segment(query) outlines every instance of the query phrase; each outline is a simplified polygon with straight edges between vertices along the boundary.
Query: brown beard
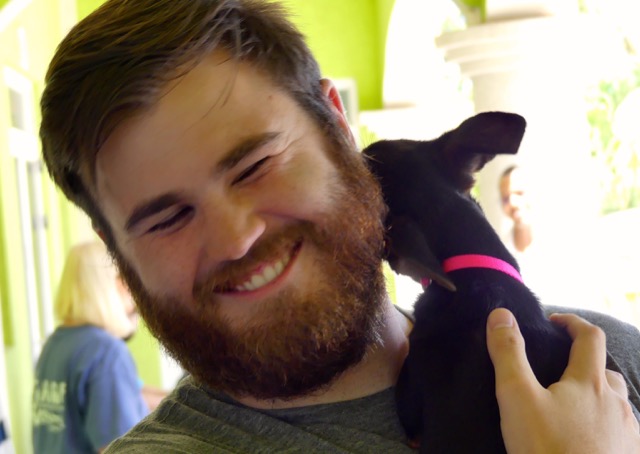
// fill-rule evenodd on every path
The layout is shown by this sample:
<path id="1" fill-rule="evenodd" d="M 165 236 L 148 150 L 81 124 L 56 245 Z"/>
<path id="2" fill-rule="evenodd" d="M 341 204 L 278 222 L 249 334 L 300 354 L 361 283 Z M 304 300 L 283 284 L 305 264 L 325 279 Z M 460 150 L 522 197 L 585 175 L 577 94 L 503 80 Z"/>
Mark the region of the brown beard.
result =
<path id="1" fill-rule="evenodd" d="M 114 251 L 114 256 L 148 326 L 172 356 L 199 381 L 214 389 L 238 396 L 249 395 L 259 399 L 291 399 L 322 389 L 347 369 L 361 361 L 368 349 L 378 342 L 383 308 L 386 295 L 382 269 L 383 229 L 382 222 L 385 209 L 378 185 L 365 167 L 360 155 L 354 152 L 344 151 L 353 157 L 342 156 L 338 168 L 339 178 L 328 184 L 332 200 L 333 211 L 326 214 L 321 224 L 300 222 L 257 244 L 248 256 L 230 265 L 194 288 L 194 304 L 170 298 L 151 295 L 143 286 L 138 275 L 118 251 Z M 234 327 L 217 308 L 214 289 L 260 260 L 270 258 L 283 244 L 293 244 L 299 239 L 314 252 L 315 274 L 312 289 L 290 289 L 262 304 L 242 327 Z"/>

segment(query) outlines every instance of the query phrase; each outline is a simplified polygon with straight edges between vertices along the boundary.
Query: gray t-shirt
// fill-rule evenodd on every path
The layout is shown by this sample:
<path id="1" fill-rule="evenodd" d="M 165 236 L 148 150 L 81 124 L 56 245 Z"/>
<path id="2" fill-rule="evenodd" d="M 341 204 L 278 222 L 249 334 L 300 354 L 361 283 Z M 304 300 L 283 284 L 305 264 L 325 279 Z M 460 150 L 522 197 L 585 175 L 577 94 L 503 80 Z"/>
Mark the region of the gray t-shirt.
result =
<path id="1" fill-rule="evenodd" d="M 214 453 L 393 453 L 414 452 L 407 446 L 406 439 L 396 414 L 393 388 L 356 400 L 282 410 L 256 410 L 245 406 L 224 395 L 207 389 L 188 377 L 181 382 L 170 396 L 163 401 L 159 408 L 122 438 L 111 445 L 107 453 Z M 630 398 L 636 417 L 640 420 L 640 362 L 637 357 L 640 350 L 640 333 L 635 327 L 598 313 L 550 307 L 547 312 L 574 312 L 602 327 L 607 335 L 608 358 L 607 367 L 622 373 L 627 380 Z"/>

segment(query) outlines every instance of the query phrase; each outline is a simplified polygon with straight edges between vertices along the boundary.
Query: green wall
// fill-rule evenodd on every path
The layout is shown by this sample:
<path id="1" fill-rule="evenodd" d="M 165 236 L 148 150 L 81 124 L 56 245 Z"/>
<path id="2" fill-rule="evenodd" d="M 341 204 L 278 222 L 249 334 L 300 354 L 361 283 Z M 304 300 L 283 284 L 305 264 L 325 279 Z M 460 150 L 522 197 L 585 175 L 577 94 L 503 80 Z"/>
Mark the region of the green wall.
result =
<path id="1" fill-rule="evenodd" d="M 4 349 L 7 371 L 10 435 L 17 453 L 31 453 L 31 397 L 33 385 L 33 364 L 31 356 L 23 256 L 18 204 L 16 161 L 9 151 L 9 99 L 4 77 L 4 68 L 10 68 L 31 82 L 33 89 L 33 107 L 36 116 L 33 127 L 37 128 L 38 114 L 37 103 L 45 71 L 54 49 L 69 21 L 68 13 L 60 7 L 63 1 L 34 0 L 23 9 L 12 23 L 0 31 L 0 114 L 0 299 L 2 306 L 2 322 L 4 334 Z M 46 175 L 42 181 L 45 206 L 49 223 L 48 235 L 50 264 L 49 277 L 58 276 L 65 245 L 60 235 L 69 221 L 68 217 L 60 213 L 59 196 Z M 26 31 L 26 40 L 21 42 L 19 29 Z M 21 46 L 28 57 L 26 62 L 22 60 Z"/>
<path id="2" fill-rule="evenodd" d="M 88 15 L 104 2 L 103 0 L 77 0 L 77 4 L 78 18 L 82 18 Z"/>
<path id="3" fill-rule="evenodd" d="M 309 44 L 320 64 L 324 76 L 335 78 L 351 77 L 357 80 L 360 108 L 364 110 L 382 108 L 382 79 L 384 63 L 384 46 L 389 19 L 395 0 L 281 0 L 290 12 L 293 20 L 306 36 Z M 84 17 L 104 2 L 100 0 L 77 0 L 79 17 Z"/>
<path id="4" fill-rule="evenodd" d="M 307 37 L 308 42 L 320 64 L 323 75 L 333 78 L 351 77 L 356 79 L 359 98 L 360 109 L 373 109 L 380 108 L 382 104 L 382 76 L 383 70 L 382 43 L 379 37 L 380 33 L 377 2 L 373 0 L 325 0 L 321 1 L 295 0 L 285 0 L 285 4 L 291 12 L 293 20 Z"/>

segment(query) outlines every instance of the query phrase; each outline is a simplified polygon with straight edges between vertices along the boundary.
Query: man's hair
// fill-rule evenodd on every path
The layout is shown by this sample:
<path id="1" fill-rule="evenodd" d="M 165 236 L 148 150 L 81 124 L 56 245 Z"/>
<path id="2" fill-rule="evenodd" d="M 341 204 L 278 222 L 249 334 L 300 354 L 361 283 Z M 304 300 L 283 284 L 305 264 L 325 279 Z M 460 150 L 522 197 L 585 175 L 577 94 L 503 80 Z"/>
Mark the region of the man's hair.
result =
<path id="1" fill-rule="evenodd" d="M 127 315 L 123 298 L 117 287 L 117 270 L 103 243 L 96 241 L 75 245 L 69 252 L 62 272 L 54 305 L 55 316 L 61 322 L 66 322 L 74 324 L 90 324 L 104 329 L 119 338 L 125 338 L 132 334 L 136 327 Z"/>
<path id="2" fill-rule="evenodd" d="M 171 81 L 183 75 L 218 48 L 225 51 L 232 60 L 249 62 L 254 68 L 267 74 L 275 84 L 289 94 L 322 128 L 331 142 L 338 146 L 343 145 L 344 137 L 321 90 L 319 67 L 300 33 L 287 18 L 282 6 L 270 1 L 246 0 L 109 0 L 76 25 L 60 44 L 47 72 L 45 89 L 41 100 L 42 118 L 40 133 L 45 163 L 51 176 L 67 197 L 85 211 L 91 218 L 95 226 L 101 229 L 110 248 L 114 245 L 111 231 L 94 199 L 96 154 L 109 136 L 121 122 L 152 107 Z"/>

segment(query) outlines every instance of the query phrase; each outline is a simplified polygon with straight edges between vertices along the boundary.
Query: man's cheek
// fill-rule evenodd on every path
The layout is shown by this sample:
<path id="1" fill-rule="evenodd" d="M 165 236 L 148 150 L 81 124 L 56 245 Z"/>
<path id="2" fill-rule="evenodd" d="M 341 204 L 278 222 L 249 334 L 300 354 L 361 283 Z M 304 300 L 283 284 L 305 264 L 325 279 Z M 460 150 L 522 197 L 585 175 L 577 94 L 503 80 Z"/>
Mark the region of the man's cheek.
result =
<path id="1" fill-rule="evenodd" d="M 135 260 L 131 262 L 143 285 L 150 294 L 155 296 L 175 298 L 183 299 L 191 297 L 193 282 L 192 278 L 193 274 L 192 270 L 194 265 L 188 263 L 184 260 L 176 260 L 176 257 L 165 256 L 164 254 L 159 255 L 156 250 L 156 254 L 140 255 L 136 254 L 137 257 L 145 257 L 145 260 Z"/>

